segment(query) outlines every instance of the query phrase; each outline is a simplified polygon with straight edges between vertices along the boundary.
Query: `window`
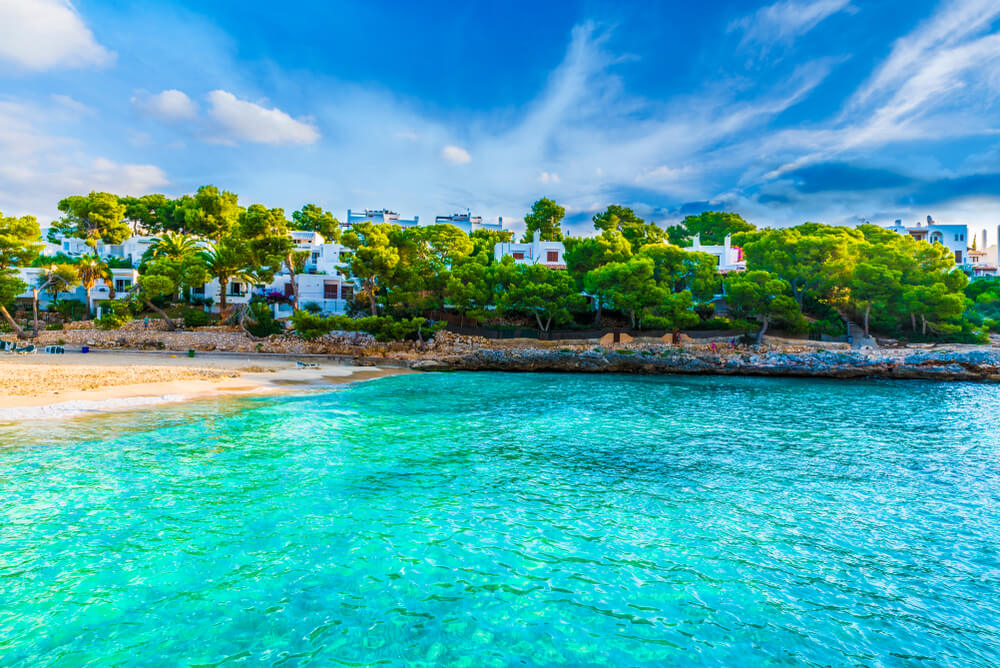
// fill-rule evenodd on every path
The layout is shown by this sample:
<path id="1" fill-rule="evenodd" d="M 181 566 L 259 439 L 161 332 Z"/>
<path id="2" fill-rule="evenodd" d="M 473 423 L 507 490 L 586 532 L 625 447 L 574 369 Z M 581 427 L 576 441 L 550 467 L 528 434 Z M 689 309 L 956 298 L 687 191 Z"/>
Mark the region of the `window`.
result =
<path id="1" fill-rule="evenodd" d="M 558 262 L 558 251 L 547 251 L 547 263 L 554 263 Z"/>
<path id="2" fill-rule="evenodd" d="M 324 299 L 329 300 L 333 300 L 338 299 L 338 284 L 333 282 L 324 282 Z"/>
<path id="3" fill-rule="evenodd" d="M 115 292 L 126 292 L 130 289 L 132 284 L 130 279 L 115 279 L 114 283 L 115 285 Z"/>
<path id="4" fill-rule="evenodd" d="M 962 262 L 962 251 L 958 250 L 960 251 L 955 251 L 955 260 L 956 264 L 961 264 Z"/>
<path id="5" fill-rule="evenodd" d="M 341 291 L 341 298 L 345 300 L 349 300 L 353 299 L 353 285 L 343 284 Z"/>
<path id="6" fill-rule="evenodd" d="M 312 255 L 312 262 L 315 263 L 318 261 L 319 257 L 319 252 L 313 252 Z"/>
<path id="7" fill-rule="evenodd" d="M 283 293 L 286 297 L 293 296 L 294 292 L 293 281 L 289 281 L 284 284 Z"/>
<path id="8" fill-rule="evenodd" d="M 515 260 L 523 260 L 525 256 L 524 252 L 516 251 L 518 252 L 513 252 L 512 255 Z"/>
<path id="9" fill-rule="evenodd" d="M 203 285 L 192 288 L 192 294 L 196 295 L 197 296 L 204 296 L 205 292 L 205 287 L 206 286 Z"/>
<path id="10" fill-rule="evenodd" d="M 233 282 L 229 284 L 229 289 L 228 294 L 231 296 L 242 296 L 243 292 L 242 288 L 242 284 L 238 282 Z"/>

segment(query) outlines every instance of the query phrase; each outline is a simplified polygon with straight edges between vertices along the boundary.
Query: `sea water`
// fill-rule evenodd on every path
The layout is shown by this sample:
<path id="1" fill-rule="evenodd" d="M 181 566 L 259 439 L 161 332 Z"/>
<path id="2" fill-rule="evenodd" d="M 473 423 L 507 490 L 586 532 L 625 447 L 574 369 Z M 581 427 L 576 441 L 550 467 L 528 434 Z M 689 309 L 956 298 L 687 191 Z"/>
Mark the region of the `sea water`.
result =
<path id="1" fill-rule="evenodd" d="M 1000 664 L 1000 386 L 906 382 L 453 373 L 396 376 L 326 392 L 270 398 L 207 401 L 78 419 L 0 426 L 0 665 L 519 665 L 742 666 L 765 665 L 988 666 Z"/>

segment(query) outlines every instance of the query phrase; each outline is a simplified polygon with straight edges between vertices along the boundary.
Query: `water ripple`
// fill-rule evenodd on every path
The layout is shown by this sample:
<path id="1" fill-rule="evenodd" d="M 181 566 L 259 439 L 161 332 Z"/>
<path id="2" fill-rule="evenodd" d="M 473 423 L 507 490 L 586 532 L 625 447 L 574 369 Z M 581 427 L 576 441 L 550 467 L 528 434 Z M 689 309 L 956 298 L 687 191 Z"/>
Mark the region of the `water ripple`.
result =
<path id="1" fill-rule="evenodd" d="M 933 383 L 456 373 L 393 377 L 308 396 L 223 400 L 0 429 L 0 659 L 3 665 L 151 664 L 224 665 L 709 665 L 995 666 L 1000 657 L 1000 387 Z"/>

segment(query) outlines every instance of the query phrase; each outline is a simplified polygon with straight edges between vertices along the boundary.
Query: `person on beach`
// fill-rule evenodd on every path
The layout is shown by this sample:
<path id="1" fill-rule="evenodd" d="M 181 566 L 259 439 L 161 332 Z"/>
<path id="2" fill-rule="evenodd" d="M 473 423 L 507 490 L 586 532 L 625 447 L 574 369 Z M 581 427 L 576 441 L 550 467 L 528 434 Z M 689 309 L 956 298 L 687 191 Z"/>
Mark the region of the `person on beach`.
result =
<path id="1" fill-rule="evenodd" d="M 149 323 L 149 318 L 147 315 L 144 319 L 143 323 L 144 325 L 144 329 L 147 329 L 148 331 Z"/>

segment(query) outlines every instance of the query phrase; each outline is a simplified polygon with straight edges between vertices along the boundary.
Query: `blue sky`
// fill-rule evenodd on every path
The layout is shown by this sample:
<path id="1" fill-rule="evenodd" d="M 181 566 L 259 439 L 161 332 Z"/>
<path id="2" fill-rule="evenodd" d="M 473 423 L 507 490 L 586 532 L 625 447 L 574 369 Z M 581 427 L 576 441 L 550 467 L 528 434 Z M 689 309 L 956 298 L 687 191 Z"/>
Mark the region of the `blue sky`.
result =
<path id="1" fill-rule="evenodd" d="M 60 197 L 94 189 L 133 194 L 160 192 L 178 196 L 208 182 L 239 193 L 243 204 L 258 202 L 291 210 L 314 201 L 344 217 L 347 208 L 389 208 L 424 219 L 464 209 L 516 226 L 534 199 L 548 195 L 567 207 L 572 232 L 588 232 L 590 215 L 612 202 L 631 206 L 648 218 L 666 224 L 707 208 L 737 211 L 759 225 L 783 226 L 810 220 L 839 224 L 924 218 L 995 228 L 1000 218 L 1000 3 L 993 1 L 782 0 L 776 3 L 558 2 L 491 3 L 323 2 L 311 8 L 268 2 L 0 0 L 0 211 L 52 220 Z"/>

